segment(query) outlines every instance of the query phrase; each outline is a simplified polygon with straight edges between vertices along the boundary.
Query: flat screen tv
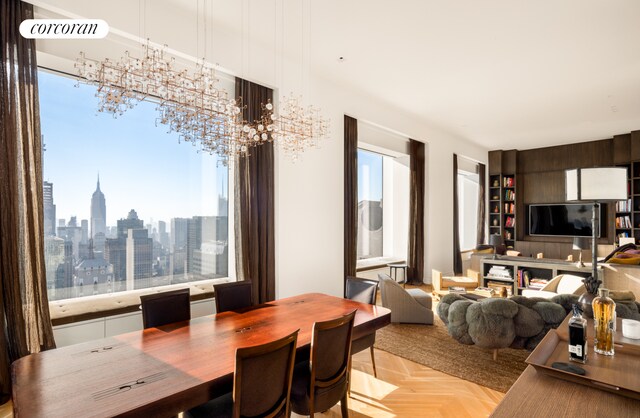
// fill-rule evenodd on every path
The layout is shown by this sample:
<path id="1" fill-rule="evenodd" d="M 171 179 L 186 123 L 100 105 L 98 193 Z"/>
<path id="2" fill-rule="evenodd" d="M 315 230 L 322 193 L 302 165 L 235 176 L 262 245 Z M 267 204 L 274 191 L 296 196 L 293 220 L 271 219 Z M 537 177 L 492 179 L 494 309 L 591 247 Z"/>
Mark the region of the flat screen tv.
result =
<path id="1" fill-rule="evenodd" d="M 592 237 L 592 227 L 591 223 L 592 215 L 592 204 L 570 203 L 572 204 L 535 204 L 529 205 L 529 235 L 548 236 L 563 236 L 574 237 L 579 236 Z M 600 225 L 598 229 L 602 230 L 602 213 L 599 213 Z"/>

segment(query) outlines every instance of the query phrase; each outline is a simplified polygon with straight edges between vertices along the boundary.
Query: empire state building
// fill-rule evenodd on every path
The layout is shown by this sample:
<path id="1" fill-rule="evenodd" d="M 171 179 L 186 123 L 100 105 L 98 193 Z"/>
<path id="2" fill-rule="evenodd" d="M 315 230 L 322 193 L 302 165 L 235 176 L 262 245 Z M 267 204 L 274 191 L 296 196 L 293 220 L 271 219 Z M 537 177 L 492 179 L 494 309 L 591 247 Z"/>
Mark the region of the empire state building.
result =
<path id="1" fill-rule="evenodd" d="M 103 251 L 106 237 L 106 204 L 105 197 L 100 188 L 100 181 L 98 175 L 97 187 L 92 196 L 91 203 L 91 237 L 94 243 L 94 248 L 98 251 Z"/>

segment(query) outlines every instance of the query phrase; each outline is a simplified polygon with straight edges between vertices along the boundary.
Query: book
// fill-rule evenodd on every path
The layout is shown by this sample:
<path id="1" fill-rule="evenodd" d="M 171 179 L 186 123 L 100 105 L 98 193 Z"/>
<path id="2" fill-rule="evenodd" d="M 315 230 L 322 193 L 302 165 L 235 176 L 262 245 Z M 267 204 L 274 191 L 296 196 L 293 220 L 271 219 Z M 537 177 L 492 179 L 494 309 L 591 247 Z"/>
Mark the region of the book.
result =
<path id="1" fill-rule="evenodd" d="M 448 289 L 450 293 L 466 293 L 466 289 L 464 287 L 458 286 L 449 286 Z"/>
<path id="2" fill-rule="evenodd" d="M 477 287 L 474 292 L 477 294 L 484 296 L 491 297 L 495 292 L 495 290 L 491 288 L 487 287 Z"/>

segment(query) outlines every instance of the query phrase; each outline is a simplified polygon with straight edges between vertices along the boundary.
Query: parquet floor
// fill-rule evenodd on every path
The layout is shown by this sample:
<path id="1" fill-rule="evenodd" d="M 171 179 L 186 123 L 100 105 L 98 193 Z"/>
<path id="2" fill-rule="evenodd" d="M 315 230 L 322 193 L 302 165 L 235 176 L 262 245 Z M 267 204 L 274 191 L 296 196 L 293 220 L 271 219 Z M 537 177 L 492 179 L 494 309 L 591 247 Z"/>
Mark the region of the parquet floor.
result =
<path id="1" fill-rule="evenodd" d="M 380 350 L 375 350 L 378 379 L 373 377 L 368 350 L 354 355 L 351 395 L 349 406 L 351 418 L 372 417 L 381 418 L 446 417 L 456 418 L 473 417 L 487 417 L 504 396 L 503 394 L 467 381 L 448 375 Z M 332 418 L 341 416 L 339 404 L 325 413 L 316 416 Z"/>

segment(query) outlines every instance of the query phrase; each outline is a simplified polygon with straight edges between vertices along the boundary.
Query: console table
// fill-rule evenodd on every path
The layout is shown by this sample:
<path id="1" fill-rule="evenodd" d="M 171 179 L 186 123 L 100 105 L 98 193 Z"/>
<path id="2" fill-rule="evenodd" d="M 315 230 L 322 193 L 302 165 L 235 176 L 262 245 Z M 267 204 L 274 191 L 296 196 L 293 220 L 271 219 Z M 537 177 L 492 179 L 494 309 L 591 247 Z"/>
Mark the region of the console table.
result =
<path id="1" fill-rule="evenodd" d="M 521 294 L 521 291 L 525 288 L 518 285 L 518 271 L 526 271 L 531 273 L 533 277 L 550 280 L 560 274 L 569 274 L 587 277 L 591 275 L 591 266 L 577 267 L 575 263 L 558 260 L 540 259 L 535 259 L 524 257 L 508 257 L 502 256 L 496 259 L 483 258 L 481 261 L 481 286 L 487 286 L 487 282 L 491 281 L 503 283 L 512 287 L 512 291 L 513 295 Z M 489 271 L 494 266 L 498 266 L 505 267 L 510 274 L 510 278 L 504 278 L 488 276 Z M 602 277 L 603 273 L 601 267 L 598 274 Z"/>
<path id="2" fill-rule="evenodd" d="M 640 400 L 634 399 L 596 388 L 550 376 L 536 370 L 533 366 L 529 365 L 493 412 L 492 417 L 513 417 L 517 416 L 536 417 L 608 417 L 625 418 L 638 417 L 640 413 Z M 564 339 L 567 339 L 569 315 L 557 329 L 558 334 L 562 334 Z M 593 321 L 589 320 L 587 331 L 587 339 L 591 345 L 594 338 Z M 636 344 L 635 341 L 624 338 L 619 330 L 616 334 L 616 341 L 625 344 Z M 590 356 L 596 356 L 590 347 Z M 618 319 L 618 330 L 621 329 L 620 319 Z"/>
<path id="3" fill-rule="evenodd" d="M 496 418 L 527 417 L 594 417 L 637 418 L 640 410 L 640 401 L 582 385 L 547 376 L 536 371 L 532 366 L 528 366 L 494 411 L 491 416 Z"/>

